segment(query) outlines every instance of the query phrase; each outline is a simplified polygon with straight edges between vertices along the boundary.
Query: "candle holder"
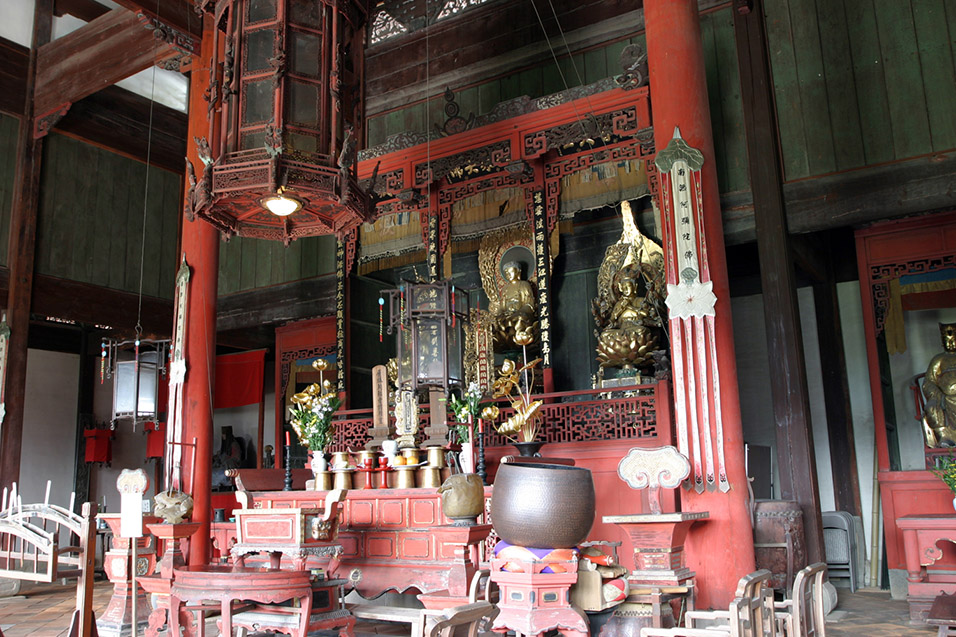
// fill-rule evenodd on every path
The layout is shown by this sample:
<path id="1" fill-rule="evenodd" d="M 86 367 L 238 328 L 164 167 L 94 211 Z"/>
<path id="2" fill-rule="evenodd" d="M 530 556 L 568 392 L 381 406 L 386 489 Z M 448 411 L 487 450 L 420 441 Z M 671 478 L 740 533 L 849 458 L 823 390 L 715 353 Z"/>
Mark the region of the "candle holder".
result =
<path id="1" fill-rule="evenodd" d="M 483 441 L 483 420 L 479 418 L 475 440 L 477 447 L 477 473 L 483 485 L 487 485 L 487 477 L 485 461 L 485 453 Z"/>
<path id="2" fill-rule="evenodd" d="M 284 491 L 292 491 L 292 471 L 290 462 L 291 458 L 291 445 L 287 444 L 285 447 L 285 470 Z"/>

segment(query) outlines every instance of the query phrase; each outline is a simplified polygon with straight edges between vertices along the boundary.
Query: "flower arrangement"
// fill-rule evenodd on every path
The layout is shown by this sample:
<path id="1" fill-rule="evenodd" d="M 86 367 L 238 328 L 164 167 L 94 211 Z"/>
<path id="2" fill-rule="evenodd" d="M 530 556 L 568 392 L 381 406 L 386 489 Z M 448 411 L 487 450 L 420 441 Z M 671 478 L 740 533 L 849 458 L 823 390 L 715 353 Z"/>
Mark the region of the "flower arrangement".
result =
<path id="1" fill-rule="evenodd" d="M 533 380 L 533 370 L 542 359 L 538 358 L 526 364 L 520 368 L 516 368 L 514 361 L 507 359 L 503 362 L 499 375 L 493 386 L 493 398 L 510 398 L 514 414 L 496 427 L 497 432 L 513 442 L 533 442 L 536 438 L 540 428 L 542 417 L 540 411 L 543 401 L 539 400 L 532 401 L 530 397 L 530 388 L 534 382 L 528 380 L 529 371 Z M 524 375 L 524 383 L 520 382 Z"/>
<path id="2" fill-rule="evenodd" d="M 320 383 L 313 383 L 303 392 L 295 394 L 291 399 L 295 406 L 290 409 L 291 425 L 300 441 L 312 451 L 321 451 L 332 442 L 334 431 L 332 416 L 341 404 L 341 400 L 332 389 L 331 383 L 320 376 Z M 313 362 L 313 367 L 321 372 L 327 369 L 328 364 L 323 358 Z"/>
<path id="3" fill-rule="evenodd" d="M 469 427 L 474 427 L 474 419 L 480 415 L 485 407 L 481 402 L 485 394 L 477 382 L 472 381 L 461 398 L 452 392 L 449 401 L 450 405 L 459 424 L 450 426 L 450 428 L 454 433 L 459 443 L 469 442 L 470 437 Z"/>
<path id="4" fill-rule="evenodd" d="M 954 494 L 956 494 L 956 456 L 950 456 L 945 458 L 941 457 L 937 459 L 937 468 L 931 470 L 935 475 L 941 479 Z"/>

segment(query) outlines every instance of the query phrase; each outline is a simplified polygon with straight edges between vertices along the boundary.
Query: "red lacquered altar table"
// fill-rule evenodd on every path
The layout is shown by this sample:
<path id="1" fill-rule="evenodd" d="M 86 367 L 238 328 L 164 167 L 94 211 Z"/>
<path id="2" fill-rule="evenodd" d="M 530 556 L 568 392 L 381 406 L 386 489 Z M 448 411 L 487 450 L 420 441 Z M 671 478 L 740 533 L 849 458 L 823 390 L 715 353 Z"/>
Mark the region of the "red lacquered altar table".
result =
<path id="1" fill-rule="evenodd" d="M 305 637 L 312 606 L 312 590 L 309 572 L 219 565 L 198 565 L 175 569 L 170 596 L 170 635 L 180 635 L 180 611 L 201 609 L 197 604 L 209 600 L 218 601 L 221 607 L 221 633 L 226 637 L 232 637 L 232 625 L 233 603 L 240 601 L 267 603 L 277 603 L 289 600 L 299 600 L 299 607 L 287 609 L 299 615 L 299 637 Z M 192 624 L 184 627 L 184 637 L 202 634 L 202 617 L 200 617 L 198 631 L 194 631 Z"/>
<path id="2" fill-rule="evenodd" d="M 928 571 L 926 567 L 931 566 L 942 557 L 943 553 L 937 543 L 943 540 L 956 543 L 956 515 L 948 514 L 906 515 L 895 520 L 903 536 L 908 585 L 908 598 L 912 622 L 923 623 L 937 595 L 943 592 L 950 594 L 956 593 L 956 576 L 946 572 Z"/>

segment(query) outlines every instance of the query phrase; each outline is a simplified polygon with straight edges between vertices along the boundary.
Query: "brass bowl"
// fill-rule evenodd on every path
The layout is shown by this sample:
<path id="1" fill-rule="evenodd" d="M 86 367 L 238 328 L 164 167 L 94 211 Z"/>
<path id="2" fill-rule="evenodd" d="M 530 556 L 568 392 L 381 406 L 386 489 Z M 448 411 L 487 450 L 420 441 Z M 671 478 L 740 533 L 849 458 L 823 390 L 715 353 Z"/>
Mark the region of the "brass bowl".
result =
<path id="1" fill-rule="evenodd" d="M 512 545 L 539 548 L 574 548 L 586 539 L 594 521 L 595 507 L 595 494 L 591 471 L 584 468 L 560 465 L 521 463 L 501 463 L 496 476 L 491 503 L 491 522 L 499 537 Z"/>

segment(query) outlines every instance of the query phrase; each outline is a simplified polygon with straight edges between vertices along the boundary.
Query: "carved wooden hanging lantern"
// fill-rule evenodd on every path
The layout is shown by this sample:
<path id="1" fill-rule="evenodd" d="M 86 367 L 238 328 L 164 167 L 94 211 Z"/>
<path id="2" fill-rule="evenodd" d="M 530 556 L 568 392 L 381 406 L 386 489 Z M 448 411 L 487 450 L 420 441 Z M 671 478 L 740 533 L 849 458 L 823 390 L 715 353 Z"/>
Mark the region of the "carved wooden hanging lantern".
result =
<path id="1" fill-rule="evenodd" d="M 463 360 L 464 326 L 469 320 L 468 296 L 446 280 L 432 283 L 404 283 L 398 289 L 382 290 L 383 297 L 388 296 L 390 319 L 387 332 L 397 334 L 398 388 L 404 391 L 417 392 L 425 388 L 441 388 L 446 394 L 453 387 L 463 388 L 465 382 Z"/>
<path id="2" fill-rule="evenodd" d="M 202 9 L 214 15 L 214 48 L 208 92 L 209 136 L 196 140 L 204 169 L 198 183 L 190 163 L 186 162 L 191 191 L 186 215 L 196 214 L 229 235 L 289 241 L 304 236 L 331 234 L 342 236 L 370 218 L 371 208 L 367 194 L 359 187 L 355 171 L 356 146 L 364 140 L 364 44 L 369 0 L 202 0 Z"/>

